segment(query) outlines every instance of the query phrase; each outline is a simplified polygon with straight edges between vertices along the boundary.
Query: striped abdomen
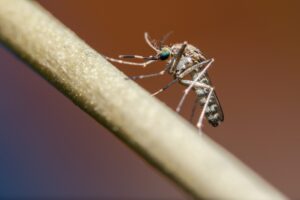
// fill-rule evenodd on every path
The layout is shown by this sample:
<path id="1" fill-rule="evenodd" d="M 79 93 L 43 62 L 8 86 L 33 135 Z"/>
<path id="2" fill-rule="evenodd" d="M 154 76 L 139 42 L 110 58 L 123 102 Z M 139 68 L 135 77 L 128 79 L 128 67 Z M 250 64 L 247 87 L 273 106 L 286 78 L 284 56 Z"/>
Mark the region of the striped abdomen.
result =
<path id="1" fill-rule="evenodd" d="M 208 103 L 208 105 L 205 111 L 205 115 L 208 121 L 211 125 L 215 127 L 219 125 L 224 119 L 224 115 L 220 104 L 215 91 L 213 91 L 213 92 Z M 194 89 L 197 95 L 198 101 L 202 108 L 204 106 L 207 100 L 207 97 L 210 91 L 208 88 L 198 87 Z M 204 74 L 200 79 L 198 82 L 203 83 L 207 85 L 211 86 L 211 83 L 207 74 Z M 193 75 L 196 77 L 197 75 L 197 73 Z"/>

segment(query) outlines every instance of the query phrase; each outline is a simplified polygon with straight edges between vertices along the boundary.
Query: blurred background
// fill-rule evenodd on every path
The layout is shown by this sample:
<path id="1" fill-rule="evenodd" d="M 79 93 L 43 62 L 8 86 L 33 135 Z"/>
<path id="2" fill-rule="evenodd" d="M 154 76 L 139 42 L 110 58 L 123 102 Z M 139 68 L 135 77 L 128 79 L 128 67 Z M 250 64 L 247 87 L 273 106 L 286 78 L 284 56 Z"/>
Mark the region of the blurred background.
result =
<path id="1" fill-rule="evenodd" d="M 79 1 L 39 0 L 41 4 L 61 21 L 100 53 L 113 57 L 119 54 L 134 54 L 149 55 L 154 53 L 146 44 L 143 38 L 143 32 L 148 31 L 152 37 L 158 39 L 169 31 L 175 31 L 168 40 L 168 44 L 186 41 L 200 48 L 207 58 L 215 57 L 216 61 L 209 72 L 225 114 L 225 122 L 217 128 L 210 127 L 205 121 L 204 128 L 205 133 L 227 149 L 276 187 L 292 199 L 299 199 L 300 162 L 299 105 L 300 63 L 299 59 L 300 45 L 299 8 L 300 2 L 296 0 L 261 1 L 257 0 L 202 1 L 198 0 L 173 1 L 169 0 L 135 1 Z M 188 199 L 188 196 L 139 157 L 110 133 L 77 107 L 4 47 L 0 45 L 0 92 L 0 197 L 20 198 L 79 199 Z M 174 109 L 177 105 L 184 89 L 182 86 L 174 86 L 157 97 Z M 164 63 L 156 63 L 146 69 L 132 66 L 118 65 L 116 66 L 128 76 L 158 72 L 164 67 Z M 136 81 L 150 92 L 154 92 L 171 80 L 171 76 L 166 76 Z M 194 95 L 190 95 L 181 114 L 189 119 Z"/>

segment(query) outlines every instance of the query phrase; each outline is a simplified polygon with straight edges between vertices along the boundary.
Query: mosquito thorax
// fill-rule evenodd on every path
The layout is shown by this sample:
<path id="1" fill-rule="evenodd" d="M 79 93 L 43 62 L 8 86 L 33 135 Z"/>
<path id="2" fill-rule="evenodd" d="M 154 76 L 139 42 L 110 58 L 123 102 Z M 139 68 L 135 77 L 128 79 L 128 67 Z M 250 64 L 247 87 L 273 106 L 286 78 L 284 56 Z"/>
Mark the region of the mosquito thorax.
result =
<path id="1" fill-rule="evenodd" d="M 206 60 L 206 59 L 203 55 L 201 51 L 196 47 L 190 44 L 186 44 L 188 45 L 186 47 L 183 55 L 187 57 L 189 57 L 193 59 L 193 60 L 200 61 Z M 171 47 L 173 54 L 177 54 L 182 45 L 182 43 L 178 43 L 176 44 L 175 44 Z"/>

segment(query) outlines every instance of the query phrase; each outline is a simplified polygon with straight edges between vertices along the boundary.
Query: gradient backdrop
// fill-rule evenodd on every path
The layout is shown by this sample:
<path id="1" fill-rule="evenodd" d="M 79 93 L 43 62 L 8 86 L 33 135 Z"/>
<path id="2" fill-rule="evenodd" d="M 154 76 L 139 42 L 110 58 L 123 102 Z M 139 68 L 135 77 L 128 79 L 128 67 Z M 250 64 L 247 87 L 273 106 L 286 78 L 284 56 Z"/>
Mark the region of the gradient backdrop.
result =
<path id="1" fill-rule="evenodd" d="M 119 54 L 127 54 L 134 53 L 148 55 L 153 53 L 143 40 L 143 32 L 148 31 L 153 38 L 159 38 L 170 30 L 175 31 L 167 42 L 174 43 L 186 40 L 201 49 L 207 57 L 213 57 L 217 60 L 209 71 L 225 113 L 225 121 L 219 128 L 212 128 L 206 122 L 204 129 L 206 133 L 291 198 L 300 200 L 300 155 L 299 113 L 300 53 L 299 1 L 295 0 L 258 0 L 170 1 L 136 1 L 79 1 L 39 0 L 41 4 L 94 48 L 103 54 L 115 57 Z M 23 198 L 30 197 L 58 199 L 78 198 L 83 199 L 183 199 L 189 198 L 172 183 L 158 173 L 110 133 L 83 112 L 5 48 L 1 45 L 0 52 L 0 134 L 0 197 Z M 157 97 L 173 108 L 177 105 L 185 87 L 175 86 Z M 162 69 L 164 63 L 158 63 L 146 69 L 129 66 L 118 66 L 125 74 L 132 75 L 152 73 Z M 152 93 L 167 83 L 171 78 L 167 76 L 137 82 Z M 183 110 L 183 116 L 188 118 L 193 100 L 191 95 Z"/>

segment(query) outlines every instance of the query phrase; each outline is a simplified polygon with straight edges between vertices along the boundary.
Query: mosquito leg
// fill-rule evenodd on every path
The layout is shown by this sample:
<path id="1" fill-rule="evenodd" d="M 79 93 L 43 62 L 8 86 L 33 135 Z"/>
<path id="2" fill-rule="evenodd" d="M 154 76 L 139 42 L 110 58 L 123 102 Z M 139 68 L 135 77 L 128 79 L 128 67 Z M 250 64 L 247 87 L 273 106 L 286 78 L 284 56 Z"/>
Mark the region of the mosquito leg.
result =
<path id="1" fill-rule="evenodd" d="M 205 103 L 201 112 L 201 114 L 197 123 L 197 125 L 196 125 L 199 130 L 199 132 L 202 126 L 202 124 L 205 114 L 208 104 L 209 103 L 213 93 L 214 88 L 212 87 L 210 87 L 210 91 L 208 95 Z"/>
<path id="2" fill-rule="evenodd" d="M 159 59 L 155 56 L 151 56 L 153 55 L 150 56 L 147 56 L 135 55 L 119 55 L 119 58 L 133 58 L 137 59 L 152 60 L 157 60 Z"/>
<path id="3" fill-rule="evenodd" d="M 139 79 L 148 78 L 157 76 L 164 75 L 165 73 L 170 67 L 168 64 L 163 70 L 157 73 L 149 74 L 144 75 L 132 76 L 126 79 L 134 79 L 132 80 Z"/>
<path id="4" fill-rule="evenodd" d="M 149 60 L 145 62 L 140 63 L 134 62 L 123 61 L 123 60 L 111 58 L 109 57 L 105 57 L 106 59 L 112 62 L 114 62 L 122 64 L 132 65 L 137 66 L 141 66 L 145 67 L 150 64 L 157 61 L 158 60 Z"/>
<path id="5" fill-rule="evenodd" d="M 204 118 L 205 112 L 212 96 L 214 89 L 214 88 L 209 85 L 202 83 L 196 82 L 194 85 L 195 88 L 199 88 L 200 87 L 209 89 L 209 94 L 208 92 L 207 98 L 205 102 L 202 110 L 198 121 L 197 124 L 197 128 L 199 128 L 199 131 L 202 126 L 202 123 Z M 181 80 L 181 83 L 185 85 L 189 85 L 193 84 L 193 81 L 191 80 Z M 196 102 L 198 99 L 197 97 Z M 191 114 L 194 115 L 194 113 Z"/>
<path id="6" fill-rule="evenodd" d="M 152 94 L 152 96 L 154 96 L 164 91 L 170 87 L 172 85 L 178 81 L 178 79 L 175 79 L 173 80 L 166 85 L 164 87 Z"/>
<path id="7" fill-rule="evenodd" d="M 170 71 L 174 71 L 174 68 L 175 70 L 182 56 L 187 45 L 187 44 L 186 40 L 181 47 L 176 55 L 176 57 L 172 60 L 171 67 Z"/>
<path id="8" fill-rule="evenodd" d="M 194 83 L 194 81 L 192 80 L 180 80 L 180 83 L 184 84 L 182 85 L 191 86 L 189 85 L 194 84 L 193 87 L 196 88 L 202 87 L 203 88 L 209 88 L 207 89 L 211 88 L 211 86 L 204 83 L 198 82 Z"/>
<path id="9" fill-rule="evenodd" d="M 200 87 L 209 89 L 212 87 L 204 83 L 197 82 L 194 84 L 194 88 L 198 88 Z M 180 84 L 181 83 L 184 85 L 188 86 L 194 83 L 193 82 L 192 80 L 180 80 Z M 197 97 L 194 104 L 192 109 L 192 113 L 190 119 L 192 119 L 193 118 L 196 107 L 197 104 L 199 99 L 197 98 L 199 97 Z"/>
<path id="10" fill-rule="evenodd" d="M 192 82 L 189 86 L 189 87 L 184 90 L 184 93 L 176 109 L 176 112 L 180 112 L 180 110 L 185 99 L 190 91 L 195 85 L 197 82 L 201 77 L 208 69 L 214 61 L 213 57 L 207 64 L 206 66 L 197 76 Z"/>
<path id="11" fill-rule="evenodd" d="M 192 123 L 193 123 L 193 120 L 195 113 L 198 103 L 198 98 L 196 98 L 193 105 L 190 117 L 189 121 Z"/>
<path id="12" fill-rule="evenodd" d="M 203 68 L 202 67 L 203 65 L 209 63 L 210 61 L 211 60 L 206 60 L 204 61 L 203 61 L 188 68 L 179 75 L 180 80 L 181 79 L 192 72 L 193 71 L 197 69 Z"/>
<path id="13" fill-rule="evenodd" d="M 137 79 L 141 79 L 153 77 L 158 76 L 164 75 L 166 71 L 166 69 L 163 70 L 157 73 L 142 75 L 132 76 L 127 79 L 133 79 L 133 80 Z"/>
<path id="14" fill-rule="evenodd" d="M 153 45 L 149 38 L 149 34 L 146 32 L 145 31 L 144 36 L 145 40 L 148 45 L 154 50 L 158 53 L 159 52 L 161 51 Z"/>

